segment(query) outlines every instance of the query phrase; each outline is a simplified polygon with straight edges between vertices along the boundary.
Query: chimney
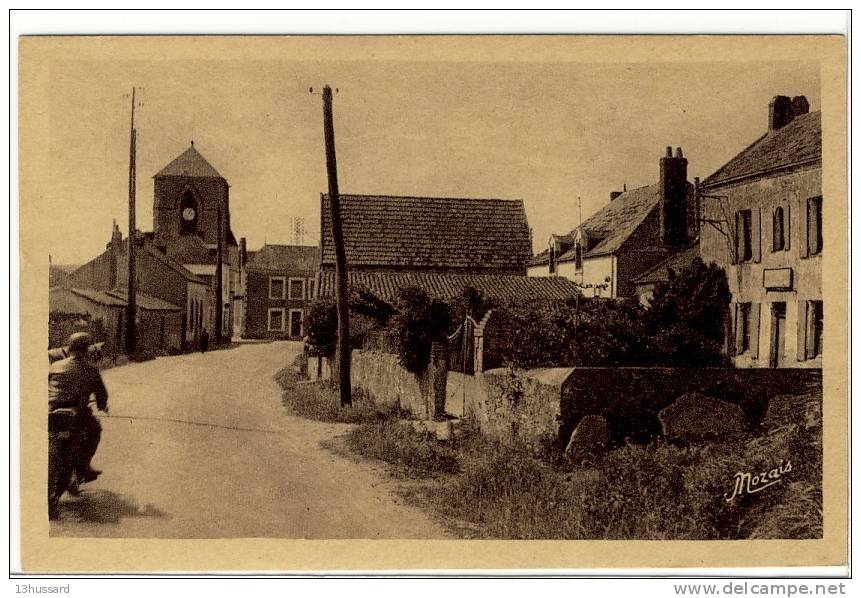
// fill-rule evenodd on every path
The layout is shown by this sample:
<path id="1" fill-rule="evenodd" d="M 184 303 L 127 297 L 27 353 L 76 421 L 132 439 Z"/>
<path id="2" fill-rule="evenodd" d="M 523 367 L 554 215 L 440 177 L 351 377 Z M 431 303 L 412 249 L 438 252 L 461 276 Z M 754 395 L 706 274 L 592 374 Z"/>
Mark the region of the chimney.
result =
<path id="1" fill-rule="evenodd" d="M 672 153 L 672 148 L 668 146 L 666 150 L 666 154 L 660 161 L 660 231 L 662 243 L 668 247 L 677 247 L 687 243 L 687 161 L 683 156 L 682 149 L 677 147 L 675 157 Z"/>
<path id="2" fill-rule="evenodd" d="M 775 131 L 780 129 L 790 122 L 793 118 L 792 109 L 792 100 L 787 96 L 778 95 L 773 98 L 769 104 L 769 114 L 768 127 L 769 131 Z"/>
<path id="3" fill-rule="evenodd" d="M 799 116 L 809 113 L 810 106 L 805 96 L 796 96 L 792 98 L 791 105 L 791 116 L 793 119 Z"/>

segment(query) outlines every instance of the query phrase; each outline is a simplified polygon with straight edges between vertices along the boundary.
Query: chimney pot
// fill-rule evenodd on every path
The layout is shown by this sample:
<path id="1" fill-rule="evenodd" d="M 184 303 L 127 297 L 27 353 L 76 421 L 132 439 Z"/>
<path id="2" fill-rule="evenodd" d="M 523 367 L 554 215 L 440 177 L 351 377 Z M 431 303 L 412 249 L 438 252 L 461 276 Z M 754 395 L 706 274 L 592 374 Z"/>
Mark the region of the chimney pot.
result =
<path id="1" fill-rule="evenodd" d="M 683 154 L 681 146 L 676 148 L 676 153 L 675 157 L 678 158 L 683 158 Z"/>
<path id="2" fill-rule="evenodd" d="M 667 146 L 666 149 L 666 156 L 667 158 L 671 158 L 672 156 L 672 148 L 671 146 Z"/>
<path id="3" fill-rule="evenodd" d="M 769 105 L 769 116 L 768 127 L 769 131 L 775 131 L 780 129 L 790 122 L 793 118 L 792 107 L 792 100 L 787 96 L 778 95 L 773 97 Z"/>
<path id="4" fill-rule="evenodd" d="M 809 113 L 809 104 L 805 96 L 796 96 L 792 98 L 791 105 L 791 117 L 793 118 Z"/>

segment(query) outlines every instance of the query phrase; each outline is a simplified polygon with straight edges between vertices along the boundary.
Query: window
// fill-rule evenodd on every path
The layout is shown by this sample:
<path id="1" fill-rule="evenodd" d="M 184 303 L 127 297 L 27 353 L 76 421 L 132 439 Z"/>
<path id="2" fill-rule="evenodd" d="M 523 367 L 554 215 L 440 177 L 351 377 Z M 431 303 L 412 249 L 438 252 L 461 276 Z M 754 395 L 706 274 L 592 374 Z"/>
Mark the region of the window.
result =
<path id="1" fill-rule="evenodd" d="M 305 279 L 301 278 L 290 278 L 289 283 L 289 299 L 305 299 Z"/>
<path id="2" fill-rule="evenodd" d="M 285 299 L 285 277 L 269 277 L 269 299 Z"/>
<path id="3" fill-rule="evenodd" d="M 556 270 L 556 263 L 555 248 L 550 246 L 549 251 L 549 270 L 548 268 L 550 274 L 554 274 Z"/>
<path id="4" fill-rule="evenodd" d="M 752 261 L 753 256 L 753 237 L 752 214 L 751 210 L 742 210 L 736 213 L 736 239 L 737 261 L 742 262 Z"/>
<path id="5" fill-rule="evenodd" d="M 823 301 L 807 301 L 808 321 L 807 320 L 806 359 L 812 359 L 822 354 L 823 320 Z"/>
<path id="6" fill-rule="evenodd" d="M 582 270 L 583 264 L 583 259 L 582 245 L 579 240 L 575 242 L 575 270 Z"/>
<path id="7" fill-rule="evenodd" d="M 309 300 L 315 298 L 315 281 L 312 277 L 308 279 L 308 283 L 307 290 L 308 288 L 307 297 Z"/>
<path id="8" fill-rule="evenodd" d="M 822 223 L 822 196 L 807 199 L 807 217 L 806 221 L 807 231 L 807 255 L 816 255 L 821 253 L 823 246 Z"/>
<path id="9" fill-rule="evenodd" d="M 284 314 L 285 310 L 282 308 L 273 308 L 269 310 L 268 325 L 268 331 L 284 331 L 285 327 Z"/>
<path id="10" fill-rule="evenodd" d="M 782 206 L 778 206 L 774 211 L 773 218 L 772 252 L 784 251 L 786 247 L 786 232 L 789 228 L 787 225 L 786 216 L 786 212 Z"/>
<path id="11" fill-rule="evenodd" d="M 741 354 L 750 350 L 751 344 L 751 303 L 738 303 L 737 326 L 737 353 Z"/>

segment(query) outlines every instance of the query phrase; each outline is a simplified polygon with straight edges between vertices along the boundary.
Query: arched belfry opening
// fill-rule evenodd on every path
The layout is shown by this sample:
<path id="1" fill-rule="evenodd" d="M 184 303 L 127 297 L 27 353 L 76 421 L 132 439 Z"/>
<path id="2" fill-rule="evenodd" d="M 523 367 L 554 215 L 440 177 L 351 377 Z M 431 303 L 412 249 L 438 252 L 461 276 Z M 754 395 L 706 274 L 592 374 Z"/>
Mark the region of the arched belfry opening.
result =
<path id="1" fill-rule="evenodd" d="M 190 188 L 186 188 L 182 194 L 180 204 L 180 232 L 183 234 L 198 234 L 199 211 L 199 207 L 194 193 Z"/>

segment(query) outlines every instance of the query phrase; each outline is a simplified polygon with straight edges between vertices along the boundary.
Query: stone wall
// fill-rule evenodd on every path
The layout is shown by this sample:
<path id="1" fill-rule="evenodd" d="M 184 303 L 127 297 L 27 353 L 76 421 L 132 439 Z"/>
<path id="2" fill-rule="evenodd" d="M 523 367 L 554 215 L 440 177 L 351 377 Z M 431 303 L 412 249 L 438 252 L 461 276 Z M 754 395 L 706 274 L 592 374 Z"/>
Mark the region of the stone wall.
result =
<path id="1" fill-rule="evenodd" d="M 697 391 L 741 406 L 750 428 L 759 425 L 772 398 L 801 392 L 811 386 L 822 388 L 821 372 L 817 370 L 777 370 L 718 368 L 687 369 L 683 368 L 543 368 L 521 371 L 498 368 L 475 375 L 447 372 L 445 407 L 446 414 L 473 422 L 485 436 L 503 442 L 520 442 L 538 448 L 556 440 L 562 449 L 578 421 L 585 415 L 601 415 L 609 421 L 611 439 L 618 443 L 627 439 L 644 442 L 662 433 L 656 413 L 686 393 Z M 354 351 L 352 369 L 353 387 L 365 390 L 380 404 L 397 405 L 419 418 L 426 418 L 433 409 L 431 376 L 418 378 L 401 367 L 395 355 L 366 351 Z"/>
<path id="2" fill-rule="evenodd" d="M 364 391 L 371 395 L 378 404 L 390 406 L 397 406 L 419 418 L 426 419 L 433 412 L 432 387 L 429 374 L 418 377 L 401 366 L 396 355 L 372 351 L 354 350 L 352 354 L 351 375 L 352 388 Z"/>
<path id="3" fill-rule="evenodd" d="M 482 374 L 472 376 L 450 372 L 447 386 L 446 413 L 467 419 L 475 423 L 483 434 L 490 438 L 504 442 L 520 442 L 538 447 L 558 434 L 562 390 L 573 368 L 542 368 L 516 372 L 501 368 L 486 371 Z"/>

